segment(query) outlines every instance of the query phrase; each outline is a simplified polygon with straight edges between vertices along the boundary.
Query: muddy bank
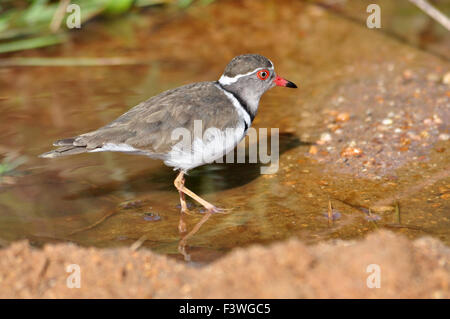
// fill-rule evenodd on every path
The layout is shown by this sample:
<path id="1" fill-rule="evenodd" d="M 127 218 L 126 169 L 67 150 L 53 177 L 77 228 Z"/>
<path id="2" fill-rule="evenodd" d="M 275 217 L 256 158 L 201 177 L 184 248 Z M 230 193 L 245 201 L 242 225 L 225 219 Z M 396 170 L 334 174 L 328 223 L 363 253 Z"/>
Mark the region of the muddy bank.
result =
<path id="1" fill-rule="evenodd" d="M 235 250 L 226 256 L 204 267 L 193 267 L 147 250 L 132 251 L 125 248 L 112 249 L 82 248 L 70 244 L 46 245 L 43 250 L 31 248 L 26 242 L 19 242 L 0 250 L 0 298 L 18 297 L 23 298 L 37 297 L 48 298 L 121 298 L 125 297 L 146 298 L 324 298 L 355 298 L 450 298 L 450 249 L 434 238 L 423 238 L 413 241 L 386 231 L 379 231 L 360 241 L 339 241 L 311 246 L 306 246 L 296 239 L 274 244 L 268 247 L 256 246 Z M 69 275 L 65 268 L 71 264 L 79 264 L 81 272 L 81 288 L 67 288 L 66 281 Z M 366 271 L 370 264 L 380 265 L 380 288 L 368 288 L 366 282 L 369 275 Z"/>

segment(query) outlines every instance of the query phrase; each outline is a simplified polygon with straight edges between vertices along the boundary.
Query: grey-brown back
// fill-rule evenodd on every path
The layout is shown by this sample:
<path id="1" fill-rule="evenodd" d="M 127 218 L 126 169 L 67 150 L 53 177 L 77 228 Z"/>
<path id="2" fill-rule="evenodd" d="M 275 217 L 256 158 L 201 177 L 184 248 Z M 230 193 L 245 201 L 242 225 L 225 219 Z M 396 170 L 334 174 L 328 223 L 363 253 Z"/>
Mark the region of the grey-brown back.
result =
<path id="1" fill-rule="evenodd" d="M 200 82 L 179 87 L 159 94 L 137 105 L 107 125 L 97 130 L 72 138 L 57 141 L 53 145 L 61 147 L 53 151 L 40 155 L 44 157 L 55 157 L 93 151 L 100 148 L 109 143 L 118 145 L 125 144 L 140 151 L 144 154 L 153 157 L 164 159 L 164 157 L 179 140 L 172 140 L 172 131 L 177 128 L 185 128 L 193 132 L 194 120 L 202 120 L 203 130 L 213 127 L 223 130 L 236 127 L 241 120 L 237 111 L 227 96 L 217 87 L 216 82 Z"/>

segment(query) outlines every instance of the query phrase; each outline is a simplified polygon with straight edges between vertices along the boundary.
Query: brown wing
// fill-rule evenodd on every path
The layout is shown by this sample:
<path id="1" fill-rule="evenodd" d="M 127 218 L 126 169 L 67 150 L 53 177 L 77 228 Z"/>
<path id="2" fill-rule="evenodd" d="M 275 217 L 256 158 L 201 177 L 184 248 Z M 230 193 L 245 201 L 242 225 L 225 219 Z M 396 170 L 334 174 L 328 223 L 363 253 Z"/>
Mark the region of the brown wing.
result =
<path id="1" fill-rule="evenodd" d="M 239 121 L 239 117 L 235 108 L 222 91 L 215 86 L 215 82 L 203 82 L 188 85 L 164 92 L 139 104 L 109 124 L 95 131 L 83 134 L 73 139 L 60 140 L 54 144 L 60 146 L 72 145 L 78 148 L 83 148 L 87 151 L 102 147 L 105 143 L 121 144 L 123 143 L 155 155 L 161 155 L 167 153 L 176 142 L 171 137 L 172 131 L 177 128 L 186 128 L 193 132 L 194 120 L 202 120 L 203 131 L 212 126 L 223 130 L 229 127 L 236 127 Z"/>

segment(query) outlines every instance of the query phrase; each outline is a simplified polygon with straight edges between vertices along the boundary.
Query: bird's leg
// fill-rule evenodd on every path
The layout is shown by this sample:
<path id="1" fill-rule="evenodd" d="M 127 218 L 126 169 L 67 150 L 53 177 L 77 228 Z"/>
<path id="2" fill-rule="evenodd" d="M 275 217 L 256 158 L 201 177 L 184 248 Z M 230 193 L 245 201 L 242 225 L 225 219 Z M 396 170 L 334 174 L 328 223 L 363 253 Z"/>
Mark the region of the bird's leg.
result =
<path id="1" fill-rule="evenodd" d="M 190 215 L 192 215 L 187 206 L 187 203 L 185 198 L 185 194 L 181 191 L 177 188 L 179 191 L 180 198 L 181 212 Z M 184 186 L 185 180 L 184 175 L 181 175 L 181 172 L 177 177 L 175 181 L 175 183 L 177 183 L 177 179 L 179 179 L 179 182 L 178 182 L 183 188 Z"/>
<path id="2" fill-rule="evenodd" d="M 184 199 L 184 194 L 186 194 L 206 208 L 207 211 L 213 213 L 218 213 L 222 212 L 222 210 L 216 207 L 191 191 L 184 186 L 184 182 L 185 180 L 183 171 L 180 171 L 174 182 L 175 187 L 176 187 L 180 194 L 180 199 L 182 207 L 182 212 L 183 210 L 183 200 L 185 205 L 186 205 L 186 203 Z M 183 198 L 181 195 L 183 192 Z"/>

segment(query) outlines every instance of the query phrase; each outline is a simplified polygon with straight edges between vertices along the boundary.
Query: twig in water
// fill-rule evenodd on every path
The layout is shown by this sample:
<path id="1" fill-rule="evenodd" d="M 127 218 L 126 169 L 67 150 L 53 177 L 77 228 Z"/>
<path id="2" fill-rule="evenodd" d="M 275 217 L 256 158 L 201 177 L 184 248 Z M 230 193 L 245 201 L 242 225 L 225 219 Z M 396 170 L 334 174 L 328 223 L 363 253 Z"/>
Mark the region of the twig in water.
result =
<path id="1" fill-rule="evenodd" d="M 332 210 L 333 212 L 331 201 L 332 200 L 328 199 L 328 225 L 330 226 L 333 221 L 333 215 Z"/>
<path id="2" fill-rule="evenodd" d="M 420 231 L 427 233 L 429 233 L 429 231 L 423 228 L 417 226 L 401 224 L 384 224 L 384 227 L 395 228 L 404 228 L 413 230 Z"/>
<path id="3" fill-rule="evenodd" d="M 414 4 L 422 10 L 449 31 L 450 31 L 450 19 L 444 14 L 425 0 L 409 0 L 410 2 Z"/>
<path id="4" fill-rule="evenodd" d="M 373 215 L 372 214 L 370 207 L 368 210 L 369 221 L 373 223 L 376 229 L 378 229 L 379 228 L 377 223 Z"/>
<path id="5" fill-rule="evenodd" d="M 77 233 L 92 229 L 93 228 L 97 226 L 116 213 L 116 212 L 117 211 L 113 210 L 109 212 L 97 221 L 94 223 L 83 228 L 72 231 L 69 235 L 73 235 Z"/>
<path id="6" fill-rule="evenodd" d="M 146 235 L 142 235 L 137 241 L 133 243 L 130 247 L 131 250 L 134 251 L 138 250 L 147 239 L 147 237 Z"/>
<path id="7" fill-rule="evenodd" d="M 400 203 L 396 202 L 395 207 L 395 212 L 397 219 L 397 224 L 401 225 L 399 224 L 401 224 L 401 220 L 400 211 L 399 204 Z"/>

